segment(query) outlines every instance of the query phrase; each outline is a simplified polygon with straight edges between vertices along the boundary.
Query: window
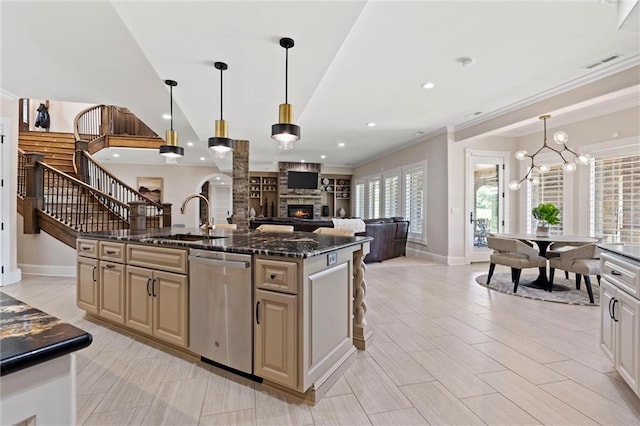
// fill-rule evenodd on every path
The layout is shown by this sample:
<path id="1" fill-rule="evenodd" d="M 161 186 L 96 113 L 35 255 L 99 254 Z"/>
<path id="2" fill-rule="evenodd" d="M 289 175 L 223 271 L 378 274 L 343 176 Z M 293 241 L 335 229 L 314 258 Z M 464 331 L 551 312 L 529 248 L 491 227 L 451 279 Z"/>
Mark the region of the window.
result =
<path id="1" fill-rule="evenodd" d="M 425 240 L 424 226 L 425 192 L 425 170 L 424 166 L 408 168 L 404 171 L 404 186 L 405 202 L 404 217 L 410 221 L 409 230 L 409 238 L 421 241 Z"/>
<path id="2" fill-rule="evenodd" d="M 368 180 L 368 205 L 367 218 L 379 218 L 380 216 L 380 179 L 379 177 L 375 177 Z"/>
<path id="3" fill-rule="evenodd" d="M 400 178 L 398 174 L 392 175 L 385 175 L 384 180 L 384 217 L 393 217 L 400 216 L 400 191 L 399 184 Z"/>
<path id="4" fill-rule="evenodd" d="M 551 228 L 554 234 L 563 234 L 563 219 L 562 215 L 564 211 L 563 204 L 564 199 L 563 194 L 563 183 L 564 185 L 563 171 L 560 164 L 555 166 L 551 166 L 549 171 L 540 174 L 540 183 L 537 185 L 528 185 L 527 222 L 527 229 L 533 232 L 535 225 L 535 220 L 530 213 L 532 209 L 542 203 L 550 203 L 555 205 L 560 211 L 560 223 Z"/>
<path id="5" fill-rule="evenodd" d="M 592 235 L 603 238 L 603 242 L 640 243 L 640 155 L 631 155 L 625 157 L 596 159 L 591 166 L 591 231 Z"/>
<path id="6" fill-rule="evenodd" d="M 355 187 L 355 200 L 354 198 L 355 206 L 354 205 L 355 212 L 355 217 L 364 218 L 365 196 L 365 183 L 362 181 L 356 182 Z"/>

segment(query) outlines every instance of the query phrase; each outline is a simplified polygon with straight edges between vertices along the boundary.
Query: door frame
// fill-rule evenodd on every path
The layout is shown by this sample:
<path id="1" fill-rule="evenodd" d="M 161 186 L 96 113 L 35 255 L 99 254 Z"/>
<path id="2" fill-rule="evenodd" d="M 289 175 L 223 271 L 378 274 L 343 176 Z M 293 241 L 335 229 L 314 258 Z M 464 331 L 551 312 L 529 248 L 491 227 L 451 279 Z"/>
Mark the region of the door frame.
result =
<path id="1" fill-rule="evenodd" d="M 502 211 L 502 221 L 499 225 L 498 232 L 507 232 L 509 229 L 509 213 L 510 209 L 509 198 L 509 191 L 507 187 L 507 182 L 510 175 L 509 170 L 509 160 L 511 155 L 510 151 L 480 150 L 467 148 L 465 152 L 465 211 L 464 215 L 465 230 L 464 234 L 465 242 L 465 262 L 468 263 L 489 261 L 491 251 L 481 252 L 475 252 L 473 248 L 474 226 L 470 226 L 469 215 L 473 210 L 474 188 L 473 174 L 471 169 L 472 159 L 484 157 L 493 159 L 497 158 L 501 158 L 503 163 L 503 168 L 499 185 L 503 195 L 501 205 L 498 209 Z"/>

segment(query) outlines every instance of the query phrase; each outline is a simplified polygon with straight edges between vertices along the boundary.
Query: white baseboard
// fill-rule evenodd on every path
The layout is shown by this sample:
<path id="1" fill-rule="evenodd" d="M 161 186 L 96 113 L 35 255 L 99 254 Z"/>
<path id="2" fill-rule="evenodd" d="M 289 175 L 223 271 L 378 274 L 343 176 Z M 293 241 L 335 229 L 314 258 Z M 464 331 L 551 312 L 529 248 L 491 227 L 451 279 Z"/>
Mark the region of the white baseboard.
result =
<path id="1" fill-rule="evenodd" d="M 11 284 L 21 281 L 22 277 L 22 273 L 21 269 L 17 269 L 13 271 L 10 271 L 6 272 L 0 276 L 0 287 Z"/>
<path id="2" fill-rule="evenodd" d="M 447 264 L 447 258 L 444 256 L 425 251 L 421 250 L 415 248 L 407 247 L 406 252 L 408 256 L 412 256 L 427 259 L 438 263 Z"/>
<path id="3" fill-rule="evenodd" d="M 448 259 L 447 264 L 450 266 L 457 266 L 469 264 L 464 256 L 450 256 L 446 259 Z"/>
<path id="4" fill-rule="evenodd" d="M 46 276 L 69 277 L 75 277 L 77 272 L 75 266 L 66 266 L 44 265 L 19 264 L 23 274 L 30 275 L 42 275 Z"/>

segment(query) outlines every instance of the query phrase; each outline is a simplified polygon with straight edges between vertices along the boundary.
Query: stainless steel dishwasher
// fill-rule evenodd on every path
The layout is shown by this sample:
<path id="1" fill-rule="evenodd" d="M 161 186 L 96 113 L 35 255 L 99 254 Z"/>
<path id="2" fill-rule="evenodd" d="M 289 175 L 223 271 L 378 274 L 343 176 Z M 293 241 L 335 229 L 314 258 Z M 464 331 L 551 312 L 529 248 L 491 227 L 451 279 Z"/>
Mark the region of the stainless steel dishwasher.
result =
<path id="1" fill-rule="evenodd" d="M 190 310 L 190 350 L 205 358 L 251 375 L 253 370 L 252 289 L 251 256 L 240 254 L 191 249 L 189 258 Z"/>

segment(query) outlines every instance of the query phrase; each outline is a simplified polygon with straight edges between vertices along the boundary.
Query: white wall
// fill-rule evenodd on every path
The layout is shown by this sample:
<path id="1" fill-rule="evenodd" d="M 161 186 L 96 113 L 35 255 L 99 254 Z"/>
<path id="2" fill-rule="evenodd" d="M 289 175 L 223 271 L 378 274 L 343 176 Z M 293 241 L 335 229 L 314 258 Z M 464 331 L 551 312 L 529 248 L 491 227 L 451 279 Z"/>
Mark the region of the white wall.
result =
<path id="1" fill-rule="evenodd" d="M 76 250 L 70 247 L 43 231 L 38 234 L 23 234 L 23 225 L 24 221 L 22 215 L 17 215 L 17 241 L 18 263 L 24 274 L 59 276 L 76 276 Z"/>
<path id="2" fill-rule="evenodd" d="M 55 101 L 50 100 L 49 105 L 50 125 L 49 132 L 63 132 L 70 133 L 74 131 L 73 126 L 74 120 L 78 113 L 85 109 L 95 104 L 91 104 Z M 44 131 L 46 130 L 35 126 L 37 111 L 40 103 L 45 103 L 45 100 L 35 99 L 29 99 L 29 130 L 34 131 Z"/>

